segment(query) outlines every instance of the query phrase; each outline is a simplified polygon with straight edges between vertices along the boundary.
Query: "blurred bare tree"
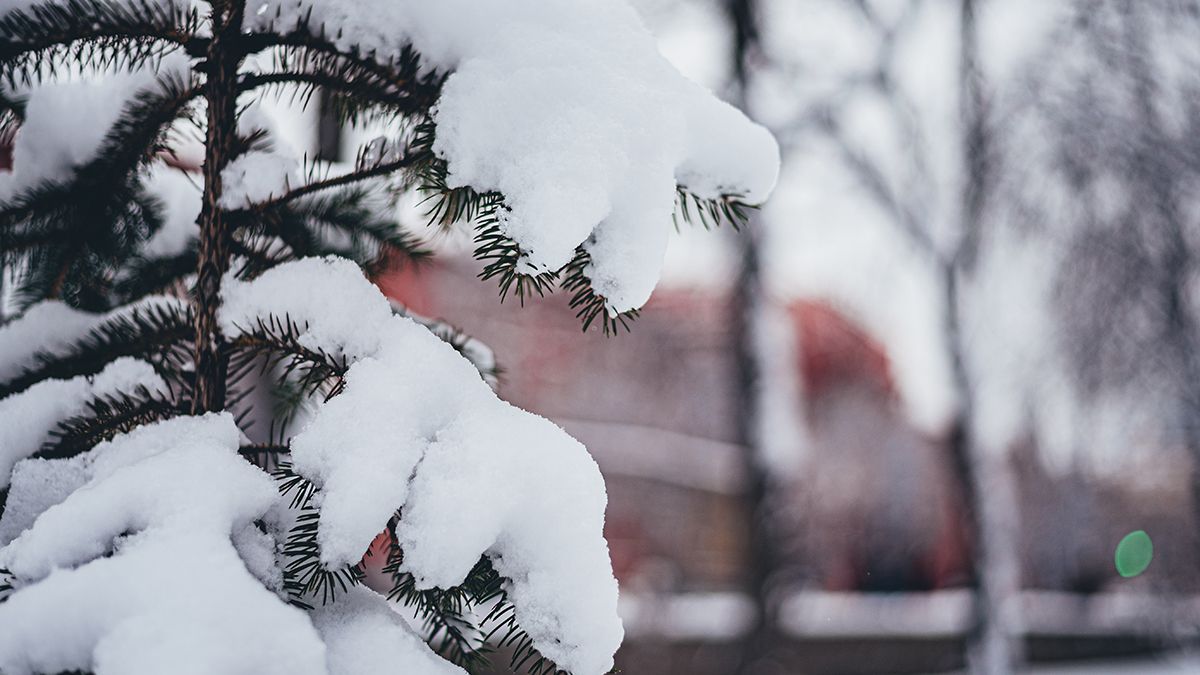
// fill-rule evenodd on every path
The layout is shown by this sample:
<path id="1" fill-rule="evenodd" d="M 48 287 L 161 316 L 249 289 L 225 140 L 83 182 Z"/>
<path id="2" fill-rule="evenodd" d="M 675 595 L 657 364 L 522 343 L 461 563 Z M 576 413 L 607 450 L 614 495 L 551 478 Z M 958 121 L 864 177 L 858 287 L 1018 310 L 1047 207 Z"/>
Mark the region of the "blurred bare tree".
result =
<path id="1" fill-rule="evenodd" d="M 759 218 L 751 218 L 737 244 L 739 264 L 731 305 L 737 354 L 735 384 L 738 405 L 736 425 L 739 444 L 745 449 L 744 462 L 747 477 L 746 496 L 749 537 L 747 585 L 754 607 L 752 623 L 742 644 L 736 667 L 737 675 L 763 675 L 782 671 L 775 663 L 782 638 L 778 624 L 779 576 L 783 561 L 781 528 L 777 520 L 776 484 L 763 449 L 762 378 L 763 360 L 759 351 L 764 305 L 761 246 L 762 234 Z M 744 109 L 748 105 L 747 90 L 752 86 L 756 62 L 762 58 L 758 3 L 754 0 L 725 0 L 733 36 L 733 58 L 734 94 Z"/>
<path id="2" fill-rule="evenodd" d="M 1138 428 L 1136 434 L 1153 436 L 1157 448 L 1184 447 L 1200 465 L 1200 312 L 1195 291 L 1200 250 L 1200 4 L 1194 0 L 1076 0 L 1072 19 L 1053 32 L 1023 80 L 1022 95 L 1008 102 L 999 128 L 1004 137 L 1001 219 L 1021 229 L 1034 240 L 1057 249 L 1062 262 L 1053 286 L 1057 327 L 1066 369 L 1082 408 L 1108 406 L 1098 414 L 1127 416 L 1126 431 L 1136 426 L 1132 420 L 1148 420 L 1152 428 Z M 1079 445 L 1130 443 L 1131 438 L 1095 438 L 1093 430 L 1081 425 Z M 1192 469 L 1193 520 L 1200 526 L 1200 472 Z"/>
<path id="3" fill-rule="evenodd" d="M 834 145 L 840 159 L 889 219 L 937 272 L 941 297 L 930 300 L 941 305 L 943 342 L 952 376 L 956 405 L 947 434 L 947 447 L 962 505 L 964 526 L 971 538 L 973 609 L 967 635 L 969 668 L 975 673 L 1008 673 L 1021 662 L 1017 606 L 1020 583 L 1017 556 L 1017 516 L 1012 475 L 1002 453 L 985 452 L 975 435 L 976 387 L 967 356 L 972 344 L 963 337 L 965 294 L 981 254 L 980 226 L 992 185 L 991 164 L 992 144 L 983 71 L 980 63 L 976 0 L 960 0 L 958 28 L 959 167 L 958 198 L 941 194 L 929 167 L 939 161 L 916 119 L 919 109 L 897 78 L 897 45 L 928 2 L 908 0 L 898 12 L 886 12 L 870 0 L 855 0 L 852 4 L 874 39 L 874 67 L 865 75 L 850 78 L 828 96 L 812 102 L 782 137 L 792 139 L 814 133 Z M 843 125 L 851 102 L 864 95 L 876 100 L 886 113 L 888 129 L 905 155 L 899 162 L 854 138 Z M 944 203 L 954 204 L 943 218 L 956 223 L 948 234 L 936 230 Z"/>

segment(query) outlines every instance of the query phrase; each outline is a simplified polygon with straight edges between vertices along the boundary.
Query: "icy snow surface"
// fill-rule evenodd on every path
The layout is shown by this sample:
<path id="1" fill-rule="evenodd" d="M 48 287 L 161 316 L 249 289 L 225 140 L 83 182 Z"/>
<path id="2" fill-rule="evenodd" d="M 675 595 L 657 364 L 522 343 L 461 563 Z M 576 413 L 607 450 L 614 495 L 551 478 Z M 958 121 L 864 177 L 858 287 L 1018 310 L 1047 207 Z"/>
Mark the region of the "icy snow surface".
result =
<path id="1" fill-rule="evenodd" d="M 447 587 L 461 583 L 481 554 L 487 553 L 500 573 L 511 580 L 510 596 L 517 608 L 517 619 L 541 653 L 577 675 L 598 675 L 610 669 L 623 632 L 616 611 L 617 589 L 602 531 L 606 495 L 599 471 L 584 447 L 553 424 L 498 400 L 472 364 L 422 326 L 391 311 L 389 303 L 352 262 L 333 258 L 307 259 L 274 268 L 252 282 L 226 277 L 223 288 L 225 303 L 219 319 L 230 337 L 272 313 L 308 326 L 299 341 L 305 346 L 347 356 L 352 362 L 343 392 L 321 406 L 291 445 L 295 469 L 321 488 L 319 541 L 324 562 L 333 565 L 356 563 L 396 510 L 403 507 L 396 534 L 404 551 L 404 571 L 411 572 L 422 587 Z"/>
<path id="2" fill-rule="evenodd" d="M 311 26 L 322 26 L 340 47 L 388 61 L 411 43 L 430 67 L 451 72 L 435 112 L 437 135 L 435 150 L 449 162 L 449 184 L 505 194 L 502 228 L 523 248 L 523 271 L 556 270 L 570 261 L 577 246 L 585 245 L 594 260 L 587 273 L 596 291 L 607 298 L 610 312 L 641 307 L 658 280 L 669 233 L 677 183 L 705 198 L 738 193 L 749 203 L 763 202 L 775 184 L 779 160 L 778 146 L 767 131 L 680 74 L 662 56 L 633 8 L 619 0 L 266 0 L 250 0 L 246 14 L 247 30 L 287 32 L 311 14 Z"/>
<path id="3" fill-rule="evenodd" d="M 12 675 L 82 669 L 105 675 L 212 674 L 242 672 L 287 675 L 321 675 L 326 673 L 324 647 L 304 613 L 283 603 L 247 571 L 231 540 L 265 513 L 278 497 L 273 480 L 237 455 L 240 433 L 229 414 L 216 414 L 203 417 L 185 417 L 143 427 L 90 450 L 78 463 L 89 482 L 40 515 L 32 527 L 0 551 L 0 564 L 15 575 L 17 589 L 0 608 L 0 671 Z"/>

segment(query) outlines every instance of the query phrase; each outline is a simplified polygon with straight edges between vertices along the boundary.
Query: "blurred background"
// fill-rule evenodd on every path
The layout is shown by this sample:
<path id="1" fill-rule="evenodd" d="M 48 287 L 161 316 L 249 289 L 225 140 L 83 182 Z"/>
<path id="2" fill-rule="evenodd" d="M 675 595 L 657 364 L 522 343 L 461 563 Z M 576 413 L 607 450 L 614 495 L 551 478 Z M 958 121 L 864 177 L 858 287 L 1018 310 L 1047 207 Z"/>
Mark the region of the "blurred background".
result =
<path id="1" fill-rule="evenodd" d="M 1192 651 L 1200 624 L 1200 352 L 1200 307 L 1195 288 L 1200 242 L 1200 2 L 1189 0 L 637 0 L 667 59 L 774 131 L 783 150 L 783 174 L 774 196 L 742 232 L 681 229 L 673 241 L 663 282 L 630 334 L 581 334 L 564 297 L 500 306 L 469 254 L 469 241 L 437 235 L 445 254 L 424 267 L 386 272 L 377 281 L 394 299 L 422 314 L 447 318 L 495 349 L 503 397 L 556 421 L 587 445 L 608 479 L 608 532 L 628 635 L 617 665 L 630 674 L 1025 672 L 1064 673 L 1200 672 Z M 319 108 L 291 125 L 294 142 L 329 159 L 345 159 L 371 132 L 341 130 Z"/>

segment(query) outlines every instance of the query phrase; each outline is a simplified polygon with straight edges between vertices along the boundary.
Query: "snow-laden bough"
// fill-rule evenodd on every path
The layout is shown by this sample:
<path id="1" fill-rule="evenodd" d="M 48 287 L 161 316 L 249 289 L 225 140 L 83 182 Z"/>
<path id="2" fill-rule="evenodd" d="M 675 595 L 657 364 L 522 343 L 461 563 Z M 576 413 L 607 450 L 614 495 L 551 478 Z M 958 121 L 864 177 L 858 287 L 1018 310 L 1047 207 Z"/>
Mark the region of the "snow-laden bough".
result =
<path id="1" fill-rule="evenodd" d="M 285 315 L 303 328 L 299 340 L 305 347 L 345 357 L 350 363 L 341 393 L 318 406 L 306 428 L 291 440 L 294 469 L 319 487 L 321 561 L 331 566 L 357 563 L 397 509 L 401 513 L 394 532 L 404 553 L 402 571 L 411 573 L 422 588 L 460 585 L 483 553 L 504 578 L 520 624 L 541 654 L 575 675 L 599 675 L 609 670 L 624 633 L 617 615 L 617 586 L 602 531 L 606 498 L 602 477 L 587 450 L 553 423 L 501 401 L 466 359 L 415 321 L 393 313 L 386 298 L 348 260 L 308 259 L 276 267 L 250 282 L 226 278 L 220 319 L 226 335 L 236 338 L 266 317 Z"/>
<path id="2" fill-rule="evenodd" d="M 779 150 L 771 133 L 681 74 L 662 55 L 634 9 L 625 2 L 605 0 L 249 0 L 244 27 L 251 32 L 289 33 L 305 26 L 318 27 L 337 47 L 387 62 L 401 61 L 405 47 L 414 48 L 427 68 L 449 73 L 433 112 L 436 129 L 435 151 L 448 163 L 448 186 L 503 194 L 505 207 L 499 214 L 502 231 L 522 248 L 522 269 L 530 273 L 558 270 L 571 261 L 580 245 L 591 255 L 586 275 L 611 312 L 623 312 L 643 306 L 658 281 L 672 223 L 678 185 L 701 199 L 734 196 L 751 205 L 764 201 L 778 180 Z"/>
<path id="3" fill-rule="evenodd" d="M 60 463 L 71 464 L 81 484 L 60 502 L 47 508 L 22 534 L 0 551 L 0 567 L 10 572 L 18 589 L 0 605 L 0 671 L 12 675 L 81 670 L 103 675 L 211 674 L 236 671 L 286 675 L 325 675 L 323 643 L 303 612 L 284 603 L 247 570 L 244 553 L 235 548 L 234 540 L 252 540 L 245 535 L 279 498 L 273 480 L 237 455 L 241 433 L 228 413 L 201 417 L 182 417 L 143 427 Z"/>

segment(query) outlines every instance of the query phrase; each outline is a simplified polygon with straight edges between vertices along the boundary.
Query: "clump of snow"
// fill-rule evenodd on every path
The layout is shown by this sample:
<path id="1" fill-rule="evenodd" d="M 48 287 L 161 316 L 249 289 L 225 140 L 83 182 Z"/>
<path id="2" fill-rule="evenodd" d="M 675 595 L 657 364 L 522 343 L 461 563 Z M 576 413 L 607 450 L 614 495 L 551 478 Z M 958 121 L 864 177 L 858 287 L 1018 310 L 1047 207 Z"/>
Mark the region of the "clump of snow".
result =
<path id="1" fill-rule="evenodd" d="M 49 459 L 33 458 L 19 461 L 12 470 L 9 491 L 3 512 L 0 516 L 0 546 L 6 545 L 31 526 L 36 518 L 49 507 L 62 501 L 87 481 L 87 473 L 79 457 L 65 459 Z"/>
<path id="2" fill-rule="evenodd" d="M 269 316 L 289 317 L 295 322 L 309 324 L 299 339 L 302 345 L 311 349 L 323 349 L 356 361 L 380 350 L 382 326 L 392 314 L 388 300 L 380 293 L 347 293 L 345 284 L 337 285 L 320 282 L 334 275 L 346 277 L 352 274 L 369 286 L 356 266 L 347 260 L 330 259 L 307 259 L 286 265 L 285 271 L 271 270 L 252 281 L 244 281 L 228 274 L 222 283 L 222 303 L 218 318 L 223 333 L 227 336 L 237 336 L 254 329 L 259 319 Z M 312 276 L 305 278 L 301 271 L 309 272 Z"/>
<path id="3" fill-rule="evenodd" d="M 412 312 L 409 308 L 393 300 L 389 300 L 394 312 L 407 316 L 428 329 L 441 339 L 451 343 L 461 355 L 473 364 L 490 387 L 494 390 L 499 386 L 497 362 L 495 354 L 491 348 L 481 340 L 466 335 L 450 324 Z"/>
<path id="4" fill-rule="evenodd" d="M 233 159 L 221 171 L 222 188 L 219 206 L 231 210 L 245 209 L 286 195 L 298 183 L 300 163 L 294 151 L 280 142 L 274 142 L 268 147 L 253 149 Z M 276 138 L 274 122 L 260 106 L 252 106 L 242 113 L 238 122 L 240 135 L 248 136 L 255 132 L 267 132 L 269 138 Z"/>
<path id="5" fill-rule="evenodd" d="M 382 675 L 465 675 L 465 671 L 437 656 L 408 625 L 402 616 L 395 612 L 396 607 L 377 594 L 361 586 L 348 589 L 334 602 L 316 609 L 311 618 L 326 646 L 329 672 L 349 675 L 368 673 Z"/>
<path id="6" fill-rule="evenodd" d="M 304 345 L 346 355 L 352 360 L 342 393 L 321 405 L 291 445 L 294 468 L 321 488 L 319 538 L 322 561 L 330 566 L 356 563 L 398 508 L 402 515 L 395 531 L 404 551 L 403 571 L 412 573 L 422 587 L 447 587 L 461 583 L 482 554 L 490 556 L 498 571 L 511 581 L 508 590 L 517 610 L 517 619 L 541 653 L 577 675 L 597 675 L 610 669 L 623 632 L 616 611 L 617 588 L 602 531 L 606 497 L 600 472 L 583 446 L 546 420 L 513 407 L 497 398 L 472 364 L 418 323 L 393 313 L 384 297 L 352 262 L 336 259 L 308 259 L 275 267 L 250 283 L 226 280 L 222 326 L 233 337 L 255 317 L 286 314 L 307 328 L 301 338 Z"/>
<path id="7" fill-rule="evenodd" d="M 49 300 L 31 306 L 23 314 L 0 327 L 0 381 L 8 381 L 20 375 L 26 369 L 35 365 L 38 353 L 60 353 L 70 347 L 87 334 L 98 321 L 97 315 L 74 309 L 59 301 Z"/>
<path id="8" fill-rule="evenodd" d="M 585 272 L 613 313 L 642 306 L 658 280 L 670 228 L 677 183 L 704 198 L 736 193 L 751 203 L 763 202 L 776 183 L 780 151 L 770 133 L 683 76 L 663 58 L 632 7 L 619 0 L 535 0 L 422 2 L 414 0 L 251 0 L 246 10 L 247 30 L 289 32 L 305 21 L 324 30 L 338 46 L 390 61 L 411 43 L 430 67 L 451 71 L 433 116 L 438 130 L 434 150 L 449 163 L 449 185 L 504 193 L 506 206 L 500 225 L 523 249 L 522 271 L 529 273 L 562 268 L 582 245 L 592 254 L 592 264 Z"/>
<path id="9" fill-rule="evenodd" d="M 288 606 L 251 576 L 230 538 L 265 513 L 278 498 L 273 481 L 236 454 L 241 434 L 228 413 L 197 418 L 179 418 L 141 428 L 96 447 L 86 455 L 87 484 L 41 514 L 30 528 L 0 551 L 0 563 L 15 575 L 17 589 L 0 608 L 0 670 L 11 675 L 79 670 L 122 675 L 243 672 L 314 675 L 326 673 L 324 647 L 302 611 Z"/>
<path id="10" fill-rule="evenodd" d="M 17 462 L 36 453 L 48 438 L 50 433 L 61 421 L 85 412 L 87 403 L 97 398 L 133 391 L 139 386 L 154 391 L 165 391 L 167 385 L 148 363 L 130 358 L 120 358 L 111 363 L 100 373 L 93 377 L 80 376 L 69 380 L 45 380 L 34 385 L 25 391 L 0 400 L 0 490 L 8 486 L 11 471 Z"/>
<path id="11" fill-rule="evenodd" d="M 223 190 L 219 204 L 223 208 L 233 210 L 242 209 L 286 195 L 291 189 L 291 167 L 299 166 L 293 158 L 275 151 L 252 151 L 238 157 L 229 163 L 222 171 Z"/>

